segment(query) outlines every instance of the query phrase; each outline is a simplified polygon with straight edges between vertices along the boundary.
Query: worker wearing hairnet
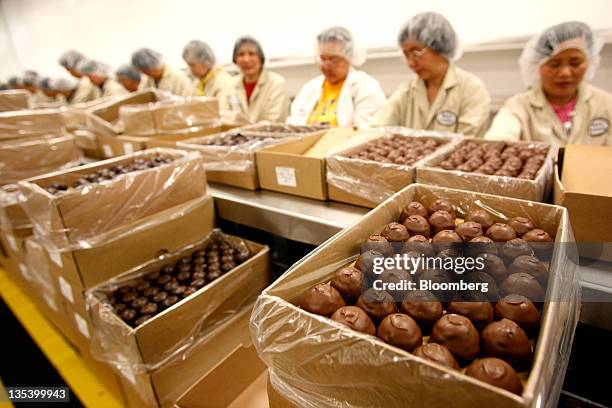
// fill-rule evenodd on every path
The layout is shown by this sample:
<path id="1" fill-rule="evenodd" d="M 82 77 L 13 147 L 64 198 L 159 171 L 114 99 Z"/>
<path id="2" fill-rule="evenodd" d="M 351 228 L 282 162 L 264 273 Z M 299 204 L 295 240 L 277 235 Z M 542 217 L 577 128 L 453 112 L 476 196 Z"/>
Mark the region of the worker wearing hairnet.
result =
<path id="1" fill-rule="evenodd" d="M 154 88 L 172 93 L 176 95 L 185 97 L 193 95 L 193 86 L 187 75 L 183 72 L 172 67 L 165 63 L 161 54 L 149 48 L 141 48 L 133 53 L 131 60 L 133 66 L 145 75 L 140 84 L 139 89 Z"/>
<path id="2" fill-rule="evenodd" d="M 30 92 L 30 106 L 34 108 L 39 107 L 46 104 L 54 102 L 54 98 L 48 96 L 40 89 L 38 87 L 39 76 L 37 72 L 33 71 L 26 71 L 24 75 L 22 80 L 24 89 Z"/>
<path id="3" fill-rule="evenodd" d="M 12 89 L 23 89 L 23 79 L 16 76 L 11 76 L 13 77 L 9 77 L 7 83 L 9 88 Z"/>
<path id="4" fill-rule="evenodd" d="M 239 68 L 241 73 L 231 79 L 226 89 L 222 92 L 221 101 L 222 109 L 230 110 L 237 114 L 236 118 L 245 119 L 251 123 L 262 121 L 284 122 L 287 117 L 289 108 L 289 101 L 284 78 L 279 75 L 264 68 L 265 62 L 265 55 L 259 42 L 252 37 L 247 36 L 237 39 L 233 51 L 233 61 Z"/>
<path id="5" fill-rule="evenodd" d="M 84 64 L 87 59 L 82 53 L 74 50 L 70 50 L 61 55 L 58 63 L 62 66 L 75 78 L 79 80 L 77 89 L 72 98 L 72 103 L 77 103 L 88 102 L 97 99 L 99 96 L 99 90 L 79 69 L 79 64 Z"/>
<path id="6" fill-rule="evenodd" d="M 196 79 L 196 94 L 202 96 L 219 97 L 232 78 L 221 66 L 217 66 L 215 54 L 207 43 L 197 40 L 192 40 L 184 47 L 182 57 L 188 65 L 192 74 Z"/>
<path id="7" fill-rule="evenodd" d="M 317 37 L 318 48 L 317 59 L 322 74 L 305 84 L 297 95 L 291 106 L 291 114 L 286 123 L 298 125 L 323 125 L 347 127 L 360 127 L 367 126 L 376 112 L 381 108 L 385 101 L 385 95 L 378 81 L 364 72 L 352 68 L 363 64 L 366 54 L 356 51 L 353 37 L 348 29 L 341 27 L 331 27 L 321 32 Z"/>
<path id="8" fill-rule="evenodd" d="M 141 81 L 141 76 L 140 72 L 130 64 L 124 64 L 115 71 L 115 75 L 118 83 L 122 85 L 127 91 L 132 92 L 137 92 L 138 88 Z"/>
<path id="9" fill-rule="evenodd" d="M 453 28 L 443 15 L 432 12 L 425 12 L 412 17 L 402 28 L 398 37 L 398 41 L 408 65 L 416 75 L 401 86 L 393 93 L 384 106 L 378 113 L 373 121 L 373 125 L 397 125 L 411 128 L 455 132 L 471 137 L 482 136 L 486 127 L 490 113 L 490 96 L 483 82 L 475 76 L 457 67 L 453 62 L 460 57 L 459 41 Z"/>
<path id="10" fill-rule="evenodd" d="M 79 102 L 75 102 L 74 98 L 77 93 L 79 86 L 79 82 L 72 78 L 54 78 L 49 81 L 49 87 L 57 94 L 56 99 L 66 104 L 74 104 Z"/>
<path id="11" fill-rule="evenodd" d="M 519 60 L 520 69 L 525 83 L 531 89 L 512 97 L 506 102 L 494 119 L 491 127 L 486 135 L 486 139 L 503 140 L 521 140 L 550 142 L 558 145 L 573 144 L 612 145 L 612 132 L 610 125 L 612 118 L 612 94 L 586 83 L 592 78 L 599 63 L 602 41 L 596 37 L 589 26 L 580 22 L 567 22 L 550 27 L 527 43 Z"/>
<path id="12" fill-rule="evenodd" d="M 92 60 L 88 60 L 83 65 L 81 69 L 83 74 L 85 74 L 94 85 L 98 87 L 99 93 L 99 97 L 105 98 L 124 95 L 128 93 L 121 85 L 110 77 L 111 73 L 111 69 L 107 64 Z"/>

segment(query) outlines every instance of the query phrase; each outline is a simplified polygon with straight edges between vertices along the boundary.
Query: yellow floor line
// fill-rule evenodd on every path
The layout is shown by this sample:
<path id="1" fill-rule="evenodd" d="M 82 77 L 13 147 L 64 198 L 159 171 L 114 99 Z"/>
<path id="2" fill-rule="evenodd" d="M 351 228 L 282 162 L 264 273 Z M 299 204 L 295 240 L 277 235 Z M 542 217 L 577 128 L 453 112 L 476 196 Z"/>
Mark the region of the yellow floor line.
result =
<path id="1" fill-rule="evenodd" d="M 0 267 L 0 294 L 6 304 L 44 354 L 85 407 L 124 407 L 121 403 L 102 385 L 95 375 L 85 364 L 75 350 L 48 320 L 44 317 L 42 313 L 21 289 L 9 277 L 6 271 Z M 1 408 L 11 406 L 5 403 L 0 403 Z"/>

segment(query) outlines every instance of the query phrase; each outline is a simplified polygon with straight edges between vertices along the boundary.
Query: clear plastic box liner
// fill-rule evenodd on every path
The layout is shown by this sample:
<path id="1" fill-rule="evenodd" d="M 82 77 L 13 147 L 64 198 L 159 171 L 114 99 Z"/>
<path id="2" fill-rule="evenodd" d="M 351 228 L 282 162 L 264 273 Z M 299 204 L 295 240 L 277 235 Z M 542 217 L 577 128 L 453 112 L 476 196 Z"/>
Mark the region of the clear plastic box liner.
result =
<path id="1" fill-rule="evenodd" d="M 519 146 L 529 148 L 547 149 L 546 157 L 533 180 L 515 177 L 481 174 L 456 170 L 445 170 L 438 165 L 447 159 L 452 152 L 448 150 L 443 154 L 429 158 L 416 169 L 416 182 L 420 183 L 498 195 L 541 202 L 545 201 L 550 194 L 552 188 L 553 170 L 553 164 L 558 154 L 558 147 L 550 144 L 529 142 L 496 142 L 479 139 L 471 139 L 464 141 L 455 148 L 461 147 L 464 143 L 489 144 L 504 144 L 510 146 Z"/>
<path id="2" fill-rule="evenodd" d="M 222 133 L 189 139 L 177 143 L 177 147 L 184 149 L 198 151 L 202 154 L 207 171 L 255 172 L 255 159 L 254 152 L 260 149 L 289 141 L 318 132 L 326 128 L 318 127 L 295 126 L 264 122 L 230 130 Z M 240 143 L 235 142 L 240 139 Z"/>
<path id="3" fill-rule="evenodd" d="M 122 105 L 119 109 L 119 120 L 123 123 L 124 133 L 133 136 L 153 136 L 157 134 L 185 134 L 194 133 L 209 128 L 221 125 L 218 100 L 210 97 L 191 97 L 174 100 L 165 100 L 142 104 L 134 104 Z"/>
<path id="4" fill-rule="evenodd" d="M 121 372 L 134 374 L 150 372 L 158 368 L 184 360 L 194 346 L 216 334 L 235 314 L 253 301 L 269 282 L 267 257 L 269 248 L 240 238 L 222 233 L 220 229 L 214 229 L 207 237 L 176 252 L 163 255 L 87 291 L 85 297 L 89 314 L 94 328 L 91 345 L 92 355 L 97 359 L 111 364 Z M 145 322 L 134 328 L 121 319 L 107 300 L 116 289 L 128 285 L 133 285 L 138 279 L 167 265 L 173 265 L 183 256 L 188 255 L 201 248 L 212 240 L 219 242 L 227 242 L 239 251 L 250 251 L 251 257 L 217 279 L 207 284 L 196 292 L 158 313 Z"/>
<path id="5" fill-rule="evenodd" d="M 556 406 L 570 354 L 572 341 L 579 315 L 581 298 L 575 245 L 566 209 L 559 207 L 489 195 L 417 184 L 413 184 L 398 193 L 369 213 L 359 222 L 339 233 L 292 267 L 259 296 L 251 317 L 251 336 L 259 355 L 268 366 L 272 385 L 283 397 L 300 407 L 324 407 L 457 406 L 461 407 L 486 406 L 507 407 Z M 402 208 L 415 199 L 428 207 L 438 197 L 452 202 L 463 216 L 469 210 L 484 209 L 500 221 L 517 216 L 527 216 L 538 226 L 556 238 L 550 265 L 548 287 L 531 369 L 520 396 L 490 385 L 392 346 L 373 336 L 354 331 L 328 318 L 312 314 L 296 306 L 306 291 L 316 284 L 329 281 L 337 269 L 353 261 L 359 252 L 359 245 L 371 234 L 379 233 L 385 225 L 398 219 Z"/>
<path id="6" fill-rule="evenodd" d="M 54 299 L 56 294 L 55 286 L 49 268 L 49 261 L 43 248 L 38 242 L 32 239 L 28 239 L 26 243 L 26 257 L 25 259 L 28 275 L 31 279 L 31 283 L 35 285 L 38 290 L 38 294 L 48 302 L 50 301 L 46 299 Z"/>
<path id="7" fill-rule="evenodd" d="M 137 228 L 147 229 L 160 221 L 150 216 L 147 225 L 131 224 L 161 211 L 205 197 L 206 193 L 205 173 L 201 157 L 195 152 L 156 148 L 135 153 L 25 180 L 18 183 L 21 194 L 22 206 L 32 222 L 35 234 L 46 247 L 59 251 L 94 247 L 99 244 L 132 232 Z M 151 168 L 141 162 L 156 158 L 163 158 L 169 161 Z M 116 166 L 128 166 L 139 162 L 140 167 L 133 171 L 121 174 Z M 62 183 L 68 189 L 51 194 L 47 189 Z M 87 177 L 92 177 L 96 172 L 98 179 L 74 188 L 73 183 L 83 182 Z M 105 172 L 109 179 L 103 179 L 99 171 Z"/>
<path id="8" fill-rule="evenodd" d="M 82 158 L 80 151 L 77 146 L 73 136 L 58 134 L 56 135 L 47 135 L 43 137 L 27 138 L 21 138 L 4 141 L 0 141 L 0 185 L 12 183 L 38 175 L 76 166 Z"/>
<path id="9" fill-rule="evenodd" d="M 4 140 L 25 137 L 39 136 L 47 134 L 57 134 L 62 132 L 63 128 L 62 118 L 59 109 L 40 109 L 36 110 L 25 110 L 6 112 L 0 113 L 0 140 Z"/>
<path id="10" fill-rule="evenodd" d="M 4 91 L 0 91 L 0 112 L 14 111 L 19 110 L 24 110 L 29 108 L 30 94 L 27 90 L 6 90 Z"/>
<path id="11" fill-rule="evenodd" d="M 379 203 L 384 201 L 400 189 L 413 182 L 415 169 L 430 159 L 450 150 L 462 140 L 462 136 L 454 133 L 419 130 L 397 127 L 379 128 L 382 138 L 390 139 L 396 136 L 411 138 L 420 138 L 433 139 L 443 143 L 432 153 L 424 157 L 411 165 L 404 165 L 389 163 L 384 163 L 368 160 L 347 157 L 362 150 L 372 141 L 341 151 L 326 157 L 327 183 L 343 191 L 359 197 L 370 202 Z"/>
<path id="12" fill-rule="evenodd" d="M 60 107 L 59 110 L 65 127 L 70 130 L 74 130 L 78 129 L 83 130 L 87 130 L 87 111 L 105 103 L 117 100 L 119 97 L 108 97 L 104 98 L 100 98 L 92 101 L 69 105 Z"/>

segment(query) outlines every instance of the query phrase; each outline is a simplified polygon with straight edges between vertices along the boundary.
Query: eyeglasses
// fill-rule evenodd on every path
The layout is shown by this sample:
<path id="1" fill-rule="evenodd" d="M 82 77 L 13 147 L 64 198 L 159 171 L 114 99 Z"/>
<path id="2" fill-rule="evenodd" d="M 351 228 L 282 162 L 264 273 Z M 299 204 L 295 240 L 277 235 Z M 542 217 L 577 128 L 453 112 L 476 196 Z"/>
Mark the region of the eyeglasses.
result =
<path id="1" fill-rule="evenodd" d="M 415 49 L 408 51 L 409 52 L 404 51 L 404 55 L 407 60 L 417 60 L 421 58 L 428 50 L 427 46 L 422 48 L 423 49 Z"/>

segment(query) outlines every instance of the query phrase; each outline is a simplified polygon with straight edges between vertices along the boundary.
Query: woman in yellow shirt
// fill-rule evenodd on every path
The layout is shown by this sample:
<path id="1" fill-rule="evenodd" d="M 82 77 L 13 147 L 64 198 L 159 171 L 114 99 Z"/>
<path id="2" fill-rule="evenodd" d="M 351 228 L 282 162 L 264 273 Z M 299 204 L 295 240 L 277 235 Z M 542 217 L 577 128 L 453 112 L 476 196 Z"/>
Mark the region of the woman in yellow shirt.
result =
<path id="1" fill-rule="evenodd" d="M 196 94 L 202 96 L 219 97 L 228 85 L 232 77 L 220 66 L 216 65 L 216 57 L 210 46 L 205 42 L 197 40 L 192 40 L 184 47 L 182 56 L 189 67 L 192 74 L 197 79 L 196 86 Z"/>

